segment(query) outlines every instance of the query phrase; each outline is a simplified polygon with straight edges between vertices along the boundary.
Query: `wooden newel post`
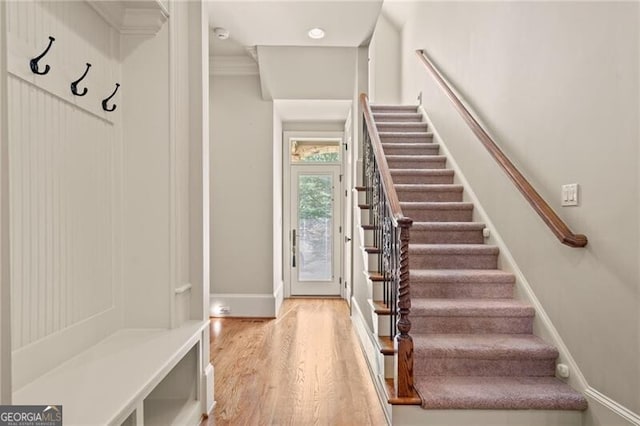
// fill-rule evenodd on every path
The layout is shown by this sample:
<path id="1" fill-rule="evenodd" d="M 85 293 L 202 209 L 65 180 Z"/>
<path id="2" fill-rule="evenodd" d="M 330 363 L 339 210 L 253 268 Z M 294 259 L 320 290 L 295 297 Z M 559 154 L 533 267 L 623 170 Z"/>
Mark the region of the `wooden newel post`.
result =
<path id="1" fill-rule="evenodd" d="M 409 317 L 411 307 L 410 290 L 409 257 L 409 242 L 410 228 L 412 224 L 412 219 L 405 218 L 398 221 L 400 228 L 400 258 L 399 279 L 397 303 L 397 333 L 394 344 L 397 356 L 395 369 L 397 376 L 395 383 L 397 397 L 410 397 L 413 393 L 413 341 L 409 334 L 411 327 L 411 323 Z"/>

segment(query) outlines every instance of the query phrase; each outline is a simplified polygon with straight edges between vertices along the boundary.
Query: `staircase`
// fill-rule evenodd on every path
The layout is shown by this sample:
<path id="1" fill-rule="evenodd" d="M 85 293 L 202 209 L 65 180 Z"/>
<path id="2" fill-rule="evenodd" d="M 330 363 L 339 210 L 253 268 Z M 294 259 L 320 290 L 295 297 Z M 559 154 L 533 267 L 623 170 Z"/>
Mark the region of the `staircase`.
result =
<path id="1" fill-rule="evenodd" d="M 371 110 L 403 215 L 413 220 L 409 242 L 409 273 L 411 308 L 409 316 L 413 341 L 413 386 L 419 397 L 413 400 L 426 410 L 585 410 L 588 405 L 584 397 L 555 376 L 558 350 L 533 334 L 534 308 L 528 303 L 514 299 L 515 275 L 499 269 L 499 247 L 485 243 L 484 224 L 474 221 L 474 204 L 464 201 L 462 185 L 455 183 L 454 171 L 447 168 L 447 163 L 422 116 L 414 106 L 373 106 Z M 372 305 L 381 354 L 388 358 L 394 356 L 391 334 L 383 326 L 395 309 L 393 303 L 384 304 L 380 297 L 383 278 L 370 260 L 369 282 L 373 287 Z M 386 395 L 394 403 L 412 404 L 411 398 L 403 400 Z M 376 256 L 375 247 L 370 247 L 368 256 Z M 374 227 L 364 226 L 365 233 Z M 394 376 L 386 372 L 387 381 Z M 388 382 L 391 395 L 394 390 Z M 365 210 L 372 206 L 362 205 Z"/>

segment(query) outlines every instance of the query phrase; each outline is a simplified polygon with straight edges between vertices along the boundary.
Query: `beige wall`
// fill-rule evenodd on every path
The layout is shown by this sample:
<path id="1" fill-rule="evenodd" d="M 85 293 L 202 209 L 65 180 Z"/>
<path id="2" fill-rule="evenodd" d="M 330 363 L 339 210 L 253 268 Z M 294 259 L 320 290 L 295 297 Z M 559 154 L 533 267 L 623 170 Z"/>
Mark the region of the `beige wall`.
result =
<path id="1" fill-rule="evenodd" d="M 7 405 L 11 403 L 11 337 L 10 292 L 10 280 L 9 271 L 10 261 L 8 249 L 9 243 L 9 225 L 6 210 L 9 203 L 8 184 L 8 161 L 6 152 L 8 148 L 7 109 L 7 102 L 6 35 L 4 26 L 5 18 L 5 5 L 0 3 L 0 142 L 0 255 L 0 404 Z"/>
<path id="2" fill-rule="evenodd" d="M 408 16 L 402 32 L 402 102 L 413 103 L 421 90 L 424 95 L 424 106 L 536 294 L 572 354 L 590 386 L 633 411 L 640 412 L 639 193 L 639 94 L 638 3 L 552 2 L 427 2 L 418 4 Z M 483 120 L 508 155 L 574 231 L 588 235 L 589 245 L 584 249 L 571 249 L 560 244 L 480 145 L 418 61 L 413 50 L 424 47 Z M 560 185 L 576 182 L 581 185 L 581 206 L 572 208 L 560 207 Z M 598 423 L 587 414 L 587 422 Z"/>
<path id="3" fill-rule="evenodd" d="M 383 11 L 379 16 L 373 36 L 369 46 L 369 90 L 368 95 L 371 103 L 388 104 L 397 104 L 400 102 L 401 70 L 400 66 L 401 62 L 400 47 L 401 40 L 399 31 Z"/>
<path id="4" fill-rule="evenodd" d="M 211 205 L 211 294 L 274 294 L 273 282 L 273 181 L 273 102 L 262 101 L 258 76 L 212 76 L 211 81 L 210 97 Z"/>

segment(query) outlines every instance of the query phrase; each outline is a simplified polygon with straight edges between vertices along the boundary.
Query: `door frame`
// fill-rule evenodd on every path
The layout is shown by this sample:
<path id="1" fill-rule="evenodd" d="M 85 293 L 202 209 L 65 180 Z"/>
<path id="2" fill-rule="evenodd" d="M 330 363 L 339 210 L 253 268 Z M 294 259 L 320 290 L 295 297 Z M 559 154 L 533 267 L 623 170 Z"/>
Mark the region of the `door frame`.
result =
<path id="1" fill-rule="evenodd" d="M 339 140 L 341 147 L 344 143 L 344 131 L 284 131 L 282 141 L 282 195 L 282 211 L 283 215 L 282 238 L 282 262 L 284 285 L 284 298 L 292 297 L 291 280 L 291 237 L 290 233 L 291 227 L 290 207 L 291 199 L 291 190 L 290 186 L 291 178 L 290 143 L 290 139 L 332 139 Z M 335 261 L 340 263 L 339 269 L 341 279 L 340 292 L 340 297 L 345 298 L 344 283 L 344 244 L 339 243 L 340 252 L 335 254 Z M 344 222 L 344 197 L 338 197 L 339 206 L 337 206 L 338 218 L 342 231 L 338 236 L 341 242 L 345 235 Z M 339 183 L 339 194 L 344 193 L 345 153 L 343 149 L 341 151 L 340 173 L 343 177 Z"/>
<path id="2" fill-rule="evenodd" d="M 303 163 L 291 166 L 291 177 L 290 181 L 291 201 L 289 205 L 290 213 L 290 229 L 297 230 L 297 242 L 289 254 L 289 276 L 292 296 L 333 297 L 342 296 L 342 277 L 344 269 L 342 262 L 342 216 L 340 195 L 342 190 L 340 179 L 342 168 L 340 163 L 333 163 L 327 164 L 319 163 L 311 164 Z M 298 179 L 303 176 L 317 176 L 330 177 L 332 182 L 332 204 L 331 237 L 329 242 L 331 253 L 331 278 L 327 280 L 306 280 L 300 281 L 300 274 L 304 262 L 302 256 L 302 226 L 297 215 L 300 197 Z M 293 250 L 296 251 L 297 266 L 293 268 Z M 335 141 L 337 146 L 341 148 L 339 141 Z"/>

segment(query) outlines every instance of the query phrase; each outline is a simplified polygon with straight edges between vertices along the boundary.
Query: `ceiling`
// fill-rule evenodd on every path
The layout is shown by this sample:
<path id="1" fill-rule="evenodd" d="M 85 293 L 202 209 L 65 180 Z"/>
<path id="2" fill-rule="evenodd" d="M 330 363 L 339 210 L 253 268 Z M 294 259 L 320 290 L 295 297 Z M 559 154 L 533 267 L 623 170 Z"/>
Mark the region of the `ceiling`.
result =
<path id="1" fill-rule="evenodd" d="M 256 0 L 252 1 L 242 0 L 225 1 L 208 0 L 210 28 L 223 27 L 230 31 L 230 38 L 225 41 L 215 40 L 211 45 L 211 52 L 215 55 L 241 55 L 243 46 L 327 46 L 356 47 L 367 44 L 371 37 L 383 0 L 354 0 L 350 1 L 330 0 Z M 308 29 L 319 27 L 325 30 L 327 36 L 321 40 L 313 40 L 307 36 Z"/>

